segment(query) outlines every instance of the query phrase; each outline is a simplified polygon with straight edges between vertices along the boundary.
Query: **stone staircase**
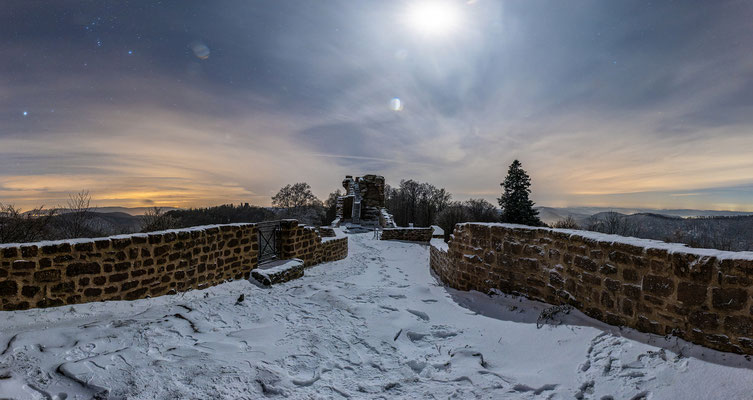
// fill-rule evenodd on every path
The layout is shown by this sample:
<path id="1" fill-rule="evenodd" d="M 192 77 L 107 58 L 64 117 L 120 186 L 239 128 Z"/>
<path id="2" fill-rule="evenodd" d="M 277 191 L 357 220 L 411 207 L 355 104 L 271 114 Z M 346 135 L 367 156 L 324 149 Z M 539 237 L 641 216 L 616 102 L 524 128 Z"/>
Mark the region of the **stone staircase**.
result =
<path id="1" fill-rule="evenodd" d="M 362 200 L 360 192 L 360 188 L 357 182 L 353 181 L 351 185 L 351 189 L 352 193 L 355 197 L 354 198 L 352 213 L 352 224 L 360 224 L 361 206 L 361 200 Z"/>

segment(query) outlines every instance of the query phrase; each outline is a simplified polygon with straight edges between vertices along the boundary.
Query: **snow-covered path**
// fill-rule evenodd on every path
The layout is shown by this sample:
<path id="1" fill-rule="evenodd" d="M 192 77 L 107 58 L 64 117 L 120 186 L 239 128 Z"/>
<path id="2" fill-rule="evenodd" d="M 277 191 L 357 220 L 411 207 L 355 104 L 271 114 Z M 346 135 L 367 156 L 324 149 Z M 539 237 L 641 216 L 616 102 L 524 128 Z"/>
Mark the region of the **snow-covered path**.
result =
<path id="1" fill-rule="evenodd" d="M 251 399 L 268 397 L 307 398 L 370 398 L 675 399 L 750 399 L 753 392 L 753 363 L 740 356 L 719 353 L 682 342 L 606 326 L 575 312 L 554 319 L 556 324 L 537 328 L 536 319 L 547 305 L 511 297 L 459 292 L 442 287 L 428 271 L 428 247 L 416 244 L 377 241 L 367 234 L 350 236 L 350 254 L 348 259 L 309 268 L 304 278 L 265 289 L 244 281 L 229 283 L 201 291 L 132 302 L 107 302 L 19 312 L 0 312 L 0 398 L 35 399 L 90 398 L 97 393 L 108 393 L 102 398 L 157 399 Z"/>

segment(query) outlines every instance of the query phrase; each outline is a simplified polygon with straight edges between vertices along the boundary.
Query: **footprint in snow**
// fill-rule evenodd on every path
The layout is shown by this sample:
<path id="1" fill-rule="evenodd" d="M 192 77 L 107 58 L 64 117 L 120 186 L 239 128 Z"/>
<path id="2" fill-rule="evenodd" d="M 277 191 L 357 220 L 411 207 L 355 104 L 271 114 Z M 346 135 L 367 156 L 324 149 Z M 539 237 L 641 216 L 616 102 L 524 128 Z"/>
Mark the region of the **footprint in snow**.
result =
<path id="1" fill-rule="evenodd" d="M 558 385 L 556 384 L 546 384 L 538 388 L 534 388 L 527 385 L 521 384 L 516 384 L 513 388 L 514 391 L 519 392 L 532 392 L 536 395 L 539 395 L 546 391 L 550 391 L 555 390 Z"/>
<path id="2" fill-rule="evenodd" d="M 422 340 L 430 334 L 426 333 L 423 333 L 411 331 L 406 331 L 406 336 L 413 342 L 420 341 Z"/>
<path id="3" fill-rule="evenodd" d="M 416 316 L 425 321 L 429 321 L 430 319 L 428 315 L 424 312 L 416 310 L 410 309 L 406 309 L 408 312 Z"/>

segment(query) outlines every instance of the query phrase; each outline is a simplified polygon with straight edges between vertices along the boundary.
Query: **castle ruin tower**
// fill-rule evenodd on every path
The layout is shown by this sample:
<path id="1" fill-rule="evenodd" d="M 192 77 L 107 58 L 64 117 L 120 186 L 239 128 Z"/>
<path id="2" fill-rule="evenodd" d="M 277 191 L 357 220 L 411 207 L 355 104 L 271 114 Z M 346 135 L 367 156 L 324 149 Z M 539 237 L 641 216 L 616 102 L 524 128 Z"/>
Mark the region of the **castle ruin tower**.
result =
<path id="1" fill-rule="evenodd" d="M 346 191 L 345 195 L 338 198 L 337 203 L 337 218 L 332 224 L 346 223 L 357 224 L 364 226 L 376 226 L 381 224 L 380 221 L 384 219 L 383 214 L 387 212 L 384 210 L 385 202 L 384 187 L 385 189 L 385 180 L 383 176 L 370 174 L 360 177 L 346 176 L 342 183 Z"/>

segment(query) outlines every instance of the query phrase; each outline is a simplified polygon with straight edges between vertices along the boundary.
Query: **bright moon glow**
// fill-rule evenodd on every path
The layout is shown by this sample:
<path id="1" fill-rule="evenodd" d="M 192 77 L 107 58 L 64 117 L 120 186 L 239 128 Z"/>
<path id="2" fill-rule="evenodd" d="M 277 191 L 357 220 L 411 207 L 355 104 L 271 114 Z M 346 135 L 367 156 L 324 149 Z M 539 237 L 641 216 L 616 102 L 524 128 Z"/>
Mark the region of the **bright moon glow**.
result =
<path id="1" fill-rule="evenodd" d="M 424 0 L 411 4 L 405 17 L 407 25 L 424 35 L 431 36 L 439 36 L 449 34 L 453 32 L 459 27 L 461 18 L 461 12 L 456 3 L 444 0 Z"/>

